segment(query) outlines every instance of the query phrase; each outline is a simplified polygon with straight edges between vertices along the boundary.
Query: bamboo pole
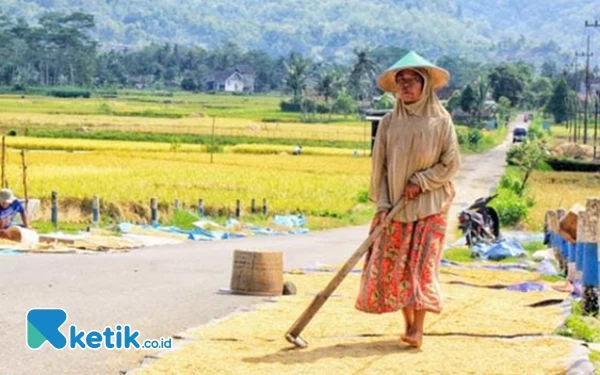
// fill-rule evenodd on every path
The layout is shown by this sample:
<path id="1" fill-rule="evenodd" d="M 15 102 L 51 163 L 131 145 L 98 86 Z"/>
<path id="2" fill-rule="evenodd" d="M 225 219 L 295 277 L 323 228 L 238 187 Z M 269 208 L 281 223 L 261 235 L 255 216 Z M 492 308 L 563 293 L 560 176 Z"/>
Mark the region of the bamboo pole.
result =
<path id="1" fill-rule="evenodd" d="M 1 180 L 2 188 L 6 188 L 6 175 L 5 171 L 6 165 L 6 147 L 5 136 L 3 136 L 2 139 L 2 155 L 1 176 Z"/>
<path id="2" fill-rule="evenodd" d="M 24 192 L 25 208 L 26 212 L 28 209 L 28 205 L 29 199 L 28 199 L 27 178 L 27 168 L 25 156 L 25 151 L 23 148 L 21 151 L 22 167 L 23 180 Z"/>

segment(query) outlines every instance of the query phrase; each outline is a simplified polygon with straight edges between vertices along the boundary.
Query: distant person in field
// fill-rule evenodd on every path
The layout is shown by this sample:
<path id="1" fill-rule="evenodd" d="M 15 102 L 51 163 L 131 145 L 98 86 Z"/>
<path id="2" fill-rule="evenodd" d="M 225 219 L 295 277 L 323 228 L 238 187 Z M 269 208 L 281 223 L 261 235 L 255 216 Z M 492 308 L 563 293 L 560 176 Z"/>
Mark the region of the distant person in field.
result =
<path id="1" fill-rule="evenodd" d="M 0 189 L 0 238 L 9 238 L 8 232 L 8 228 L 13 225 L 13 220 L 16 215 L 20 214 L 22 225 L 23 227 L 28 228 L 29 227 L 28 220 L 24 205 L 14 197 L 13 192 L 9 189 Z"/>
<path id="2" fill-rule="evenodd" d="M 302 147 L 303 146 L 299 145 L 295 147 L 293 151 L 293 155 L 300 155 L 302 151 Z"/>
<path id="3" fill-rule="evenodd" d="M 376 205 L 377 211 L 371 225 L 371 231 L 378 225 L 384 222 L 389 211 L 401 198 L 405 198 L 406 205 L 375 242 L 367 254 L 361 279 L 360 289 L 355 305 L 358 310 L 378 314 L 402 310 L 405 324 L 401 341 L 418 348 L 422 345 L 425 316 L 427 312 L 440 313 L 442 309 L 442 300 L 438 278 L 440 263 L 446 231 L 448 210 L 455 195 L 455 189 L 452 180 L 458 170 L 460 162 L 459 147 L 453 122 L 450 115 L 440 102 L 434 90 L 444 87 L 449 82 L 449 72 L 433 64 L 411 51 L 378 78 L 378 87 L 397 96 L 394 110 L 381 119 L 374 146 L 372 160 L 372 171 L 369 197 Z"/>

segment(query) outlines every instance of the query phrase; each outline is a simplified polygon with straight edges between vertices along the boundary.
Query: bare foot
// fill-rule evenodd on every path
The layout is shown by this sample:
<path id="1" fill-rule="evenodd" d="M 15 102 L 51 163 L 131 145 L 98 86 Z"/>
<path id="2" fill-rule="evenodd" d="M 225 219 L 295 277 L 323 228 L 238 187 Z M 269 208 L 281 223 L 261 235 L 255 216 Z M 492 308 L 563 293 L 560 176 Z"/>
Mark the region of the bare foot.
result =
<path id="1" fill-rule="evenodd" d="M 418 349 L 422 346 L 422 332 L 421 332 L 414 330 L 406 337 L 406 341 L 409 345 L 413 346 Z"/>
<path id="2" fill-rule="evenodd" d="M 407 324 L 404 335 L 403 333 L 400 338 L 402 342 L 409 343 L 408 338 L 412 333 L 413 335 L 413 327 L 408 325 Z"/>

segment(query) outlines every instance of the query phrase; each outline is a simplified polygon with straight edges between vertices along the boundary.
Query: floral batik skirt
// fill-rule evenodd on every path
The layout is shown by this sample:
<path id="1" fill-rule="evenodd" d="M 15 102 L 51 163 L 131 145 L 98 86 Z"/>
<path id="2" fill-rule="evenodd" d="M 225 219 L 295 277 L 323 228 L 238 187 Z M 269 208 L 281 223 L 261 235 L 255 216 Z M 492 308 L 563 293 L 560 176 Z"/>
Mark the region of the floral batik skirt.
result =
<path id="1" fill-rule="evenodd" d="M 430 216 L 415 222 L 406 223 L 395 221 L 376 239 L 372 247 L 367 254 L 362 274 L 360 288 L 355 307 L 360 311 L 378 314 L 397 311 L 403 308 L 412 308 L 418 310 L 425 310 L 436 313 L 441 313 L 442 303 L 438 278 L 440 263 L 447 223 L 444 214 Z"/>

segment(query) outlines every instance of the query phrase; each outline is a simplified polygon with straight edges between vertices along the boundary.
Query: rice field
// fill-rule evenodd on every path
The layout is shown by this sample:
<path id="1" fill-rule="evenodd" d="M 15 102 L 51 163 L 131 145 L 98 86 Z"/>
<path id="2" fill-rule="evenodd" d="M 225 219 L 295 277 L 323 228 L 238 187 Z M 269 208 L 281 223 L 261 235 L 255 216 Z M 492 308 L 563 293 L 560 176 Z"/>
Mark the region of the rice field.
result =
<path id="1" fill-rule="evenodd" d="M 186 117 L 192 114 L 202 114 L 208 116 L 247 118 L 257 120 L 275 116 L 289 122 L 297 121 L 298 114 L 292 113 L 281 113 L 279 109 L 279 103 L 288 98 L 281 96 L 254 95 L 250 96 L 218 95 L 177 93 L 170 96 L 164 96 L 142 95 L 143 92 L 119 92 L 118 97 L 104 98 L 100 97 L 68 99 L 31 95 L 0 95 L 0 112 L 16 112 L 58 114 L 99 115 L 163 117 Z"/>
<path id="2" fill-rule="evenodd" d="M 161 152 L 208 153 L 209 150 L 206 145 L 180 143 L 176 142 L 140 142 L 105 140 L 81 139 L 39 138 L 17 136 L 5 137 L 6 148 L 18 150 L 53 151 L 66 151 L 70 152 L 81 151 L 118 151 L 141 152 Z M 222 153 L 252 154 L 263 155 L 276 154 L 292 154 L 293 147 L 288 145 L 268 144 L 261 145 L 253 144 L 240 144 L 233 146 L 222 146 Z M 339 156 L 368 156 L 370 151 L 339 148 L 317 147 L 307 147 L 302 148 L 302 155 Z"/>
<path id="3" fill-rule="evenodd" d="M 106 115 L 71 115 L 27 113 L 14 113 L 0 113 L 0 131 L 7 132 L 14 129 L 21 134 L 31 130 L 74 130 L 83 133 L 98 131 L 112 131 L 146 133 L 179 134 L 212 135 L 213 131 L 213 118 L 208 117 L 166 118 L 144 117 L 129 117 Z M 214 122 L 214 133 L 218 136 L 252 137 L 270 139 L 315 139 L 320 140 L 366 142 L 370 141 L 370 123 L 367 129 L 367 122 L 357 125 L 311 124 L 287 123 L 264 123 L 242 118 L 216 118 Z"/>
<path id="4" fill-rule="evenodd" d="M 536 171 L 532 176 L 529 183 L 528 195 L 535 199 L 535 206 L 530 210 L 529 215 L 525 223 L 528 228 L 534 230 L 541 230 L 543 226 L 546 211 L 550 209 L 565 208 L 567 210 L 577 203 L 584 205 L 588 197 L 600 197 L 600 174 L 588 173 L 562 172 L 544 172 Z"/>
<path id="5" fill-rule="evenodd" d="M 76 152 L 28 151 L 27 156 L 28 196 L 49 200 L 52 191 L 57 191 L 60 199 L 76 202 L 88 201 L 94 195 L 99 195 L 105 204 L 110 203 L 123 208 L 133 203 L 147 207 L 151 197 L 157 197 L 162 206 L 171 205 L 176 198 L 189 207 L 195 205 L 201 197 L 204 201 L 208 213 L 230 213 L 235 206 L 236 200 L 240 199 L 246 213 L 253 197 L 260 204 L 263 198 L 267 198 L 270 213 L 302 213 L 308 215 L 331 217 L 342 217 L 354 209 L 360 202 L 359 193 L 367 189 L 371 159 L 351 156 L 323 156 L 259 155 L 227 153 L 213 155 L 213 164 L 210 154 L 195 152 L 104 151 Z M 20 154 L 16 151 L 8 151 L 7 176 L 9 184 L 19 197 L 23 196 Z M 125 208 L 122 215 L 127 216 L 128 212 Z"/>
<path id="6" fill-rule="evenodd" d="M 310 139 L 367 142 L 371 136 L 367 132 L 367 122 L 352 116 L 346 118 L 339 115 L 319 115 L 311 118 L 311 124 L 300 123 L 300 113 L 281 112 L 278 103 L 288 98 L 275 96 L 246 96 L 191 94 L 177 94 L 172 97 L 121 96 L 117 98 L 64 99 L 39 96 L 28 96 L 4 95 L 0 96 L 0 130 L 5 132 L 11 130 L 56 130 L 67 129 L 85 132 L 96 131 L 147 132 L 179 134 L 212 134 L 214 121 L 216 135 L 241 136 L 265 138 Z"/>
<path id="7" fill-rule="evenodd" d="M 0 95 L 0 132 L 5 133 L 12 131 L 22 135 L 35 132 L 68 130 L 78 132 L 83 139 L 95 132 L 152 133 L 178 136 L 184 134 L 210 136 L 214 133 L 218 137 L 241 137 L 263 139 L 275 144 L 277 140 L 315 140 L 333 142 L 353 142 L 369 147 L 371 139 L 371 123 L 351 116 L 345 119 L 341 116 L 333 116 L 334 123 L 323 123 L 318 120 L 328 121 L 328 116 L 322 116 L 305 123 L 299 122 L 299 114 L 282 112 L 279 108 L 279 102 L 285 98 L 262 96 L 224 96 L 200 94 L 198 95 L 184 95 L 166 99 L 162 97 L 157 98 L 127 97 L 115 99 L 63 99 L 43 97 L 25 97 Z"/>

